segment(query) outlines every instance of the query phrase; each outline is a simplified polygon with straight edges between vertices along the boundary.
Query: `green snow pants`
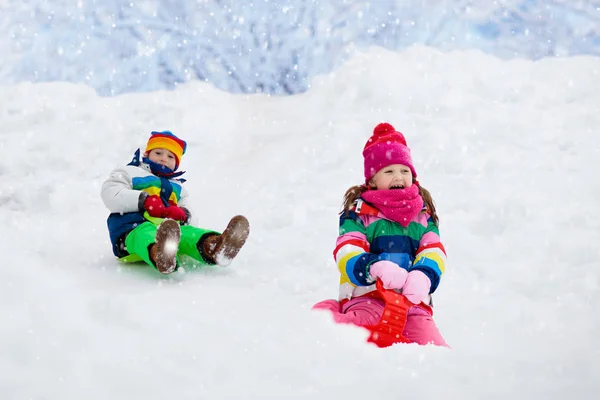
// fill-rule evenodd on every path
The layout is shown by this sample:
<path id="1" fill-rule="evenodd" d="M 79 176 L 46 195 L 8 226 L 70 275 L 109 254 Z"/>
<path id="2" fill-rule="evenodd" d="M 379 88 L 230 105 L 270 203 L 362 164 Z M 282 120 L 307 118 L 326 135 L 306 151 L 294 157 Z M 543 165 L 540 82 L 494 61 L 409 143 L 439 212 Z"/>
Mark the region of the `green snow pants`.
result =
<path id="1" fill-rule="evenodd" d="M 151 222 L 144 222 L 129 233 L 125 239 L 125 246 L 130 255 L 119 259 L 126 262 L 144 261 L 155 269 L 155 266 L 150 259 L 149 250 L 150 245 L 154 243 L 157 229 L 157 225 Z M 206 235 L 219 234 L 219 232 L 199 228 L 188 225 L 180 226 L 181 232 L 181 237 L 178 249 L 178 256 L 182 254 L 190 257 L 204 264 L 210 264 L 198 250 L 197 243 Z M 177 265 L 179 265 L 179 257 L 177 257 Z"/>

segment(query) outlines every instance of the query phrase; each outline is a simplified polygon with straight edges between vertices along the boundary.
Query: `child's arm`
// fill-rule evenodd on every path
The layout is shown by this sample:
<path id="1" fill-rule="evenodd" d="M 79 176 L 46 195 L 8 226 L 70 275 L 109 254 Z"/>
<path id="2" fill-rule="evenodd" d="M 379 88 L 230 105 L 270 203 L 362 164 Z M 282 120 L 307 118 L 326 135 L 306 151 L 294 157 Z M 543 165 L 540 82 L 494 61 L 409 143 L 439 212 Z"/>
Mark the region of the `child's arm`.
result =
<path id="1" fill-rule="evenodd" d="M 186 215 L 186 219 L 185 224 L 191 224 L 192 213 L 189 204 L 189 192 L 182 186 L 180 197 L 178 201 L 177 206 L 183 209 Z"/>
<path id="2" fill-rule="evenodd" d="M 144 210 L 144 201 L 148 194 L 141 191 L 132 189 L 132 178 L 127 172 L 125 168 L 118 168 L 112 171 L 108 179 L 104 181 L 101 191 L 101 196 L 104 203 L 111 213 L 117 213 L 140 212 Z"/>
<path id="3" fill-rule="evenodd" d="M 340 218 L 340 235 L 337 240 L 336 247 L 334 251 L 334 258 L 342 276 L 341 281 L 350 283 L 356 286 L 368 286 L 374 283 L 370 278 L 369 271 L 370 265 L 379 260 L 379 256 L 369 252 L 370 244 L 367 239 L 364 223 L 354 211 L 349 211 L 347 216 L 343 215 Z"/>
<path id="4" fill-rule="evenodd" d="M 434 292 L 439 284 L 441 276 L 445 271 L 445 267 L 446 255 L 444 247 L 440 240 L 438 228 L 429 216 L 427 227 L 420 240 L 413 264 L 410 271 L 418 270 L 423 272 L 431 281 L 430 293 Z"/>

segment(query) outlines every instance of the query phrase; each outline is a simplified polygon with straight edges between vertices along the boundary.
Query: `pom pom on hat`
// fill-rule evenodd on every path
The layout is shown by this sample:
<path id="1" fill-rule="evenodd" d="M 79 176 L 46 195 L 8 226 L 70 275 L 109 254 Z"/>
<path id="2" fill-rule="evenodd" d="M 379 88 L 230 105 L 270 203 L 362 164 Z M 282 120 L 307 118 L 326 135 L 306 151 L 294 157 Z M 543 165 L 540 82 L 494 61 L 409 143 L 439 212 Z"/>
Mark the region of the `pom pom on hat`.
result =
<path id="1" fill-rule="evenodd" d="M 380 123 L 373 129 L 373 134 L 366 143 L 363 151 L 364 163 L 364 172 L 366 183 L 381 169 L 389 165 L 396 164 L 400 164 L 408 166 L 411 170 L 413 177 L 417 176 L 416 171 L 413 165 L 411 155 L 404 135 L 396 130 L 390 123 Z"/>
<path id="2" fill-rule="evenodd" d="M 180 139 L 171 132 L 169 131 L 152 131 L 145 150 L 146 154 L 147 153 L 154 149 L 161 148 L 166 149 L 170 151 L 175 155 L 176 161 L 175 170 L 177 170 L 181 159 L 187 148 L 187 144 L 184 140 Z"/>
<path id="3" fill-rule="evenodd" d="M 373 134 L 365 146 L 365 148 L 378 143 L 390 141 L 396 141 L 400 143 L 405 146 L 407 146 L 407 144 L 403 134 L 395 130 L 395 129 L 391 124 L 387 123 L 380 123 L 373 129 Z"/>

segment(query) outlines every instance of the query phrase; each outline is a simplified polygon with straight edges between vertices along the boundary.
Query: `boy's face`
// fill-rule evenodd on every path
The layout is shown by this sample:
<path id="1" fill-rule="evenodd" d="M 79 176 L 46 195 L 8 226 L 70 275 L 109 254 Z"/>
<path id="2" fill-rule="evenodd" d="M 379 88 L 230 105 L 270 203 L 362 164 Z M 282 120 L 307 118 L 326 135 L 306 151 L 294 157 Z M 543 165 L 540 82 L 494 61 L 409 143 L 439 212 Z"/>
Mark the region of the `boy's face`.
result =
<path id="1" fill-rule="evenodd" d="M 369 182 L 370 186 L 379 190 L 400 189 L 405 189 L 411 187 L 413 183 L 412 180 L 412 173 L 409 167 L 401 164 L 392 164 L 378 171 Z"/>
<path id="2" fill-rule="evenodd" d="M 176 158 L 174 154 L 170 151 L 166 149 L 161 148 L 157 148 L 150 151 L 147 156 L 149 160 L 159 164 L 167 167 L 172 170 L 174 170 L 176 163 Z"/>

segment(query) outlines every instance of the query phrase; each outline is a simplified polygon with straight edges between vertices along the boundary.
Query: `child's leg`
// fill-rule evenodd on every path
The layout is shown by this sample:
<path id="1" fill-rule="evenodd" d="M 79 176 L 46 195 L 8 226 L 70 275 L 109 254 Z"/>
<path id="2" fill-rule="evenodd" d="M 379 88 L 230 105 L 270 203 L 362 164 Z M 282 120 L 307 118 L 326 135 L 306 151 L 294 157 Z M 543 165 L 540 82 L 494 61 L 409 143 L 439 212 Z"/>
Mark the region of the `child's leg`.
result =
<path id="1" fill-rule="evenodd" d="M 203 243 L 209 236 L 219 235 L 219 233 L 211 230 L 203 229 L 188 225 L 181 226 L 181 239 L 179 245 L 179 253 L 184 254 L 204 264 L 214 264 L 214 262 L 201 251 L 203 247 Z"/>
<path id="2" fill-rule="evenodd" d="M 349 323 L 360 326 L 368 326 L 375 325 L 380 321 L 384 308 L 383 303 L 378 300 L 371 298 L 360 298 L 360 297 L 348 301 L 342 308 L 342 314 L 340 314 L 336 320 L 336 322 Z"/>
<path id="3" fill-rule="evenodd" d="M 125 243 L 128 253 L 137 255 L 148 264 L 164 274 L 172 273 L 177 267 L 177 249 L 180 238 L 180 231 L 178 223 L 172 220 L 164 220 L 158 227 L 150 222 L 143 223 L 130 232 L 125 239 Z"/>
<path id="4" fill-rule="evenodd" d="M 181 254 L 185 254 L 205 264 L 217 264 L 223 266 L 229 265 L 232 259 L 236 256 L 248 237 L 249 233 L 249 224 L 247 219 L 243 216 L 238 215 L 232 218 L 223 232 L 219 233 L 211 230 L 202 229 L 191 226 L 185 226 L 181 227 L 182 235 L 179 250 Z"/>
<path id="5" fill-rule="evenodd" d="M 449 347 L 443 338 L 436 325 L 430 313 L 426 310 L 418 306 L 414 306 L 409 310 L 407 320 L 403 334 L 404 337 L 412 342 L 417 343 L 421 345 L 432 344 L 440 346 Z"/>
<path id="6" fill-rule="evenodd" d="M 149 248 L 155 241 L 157 226 L 149 222 L 144 222 L 131 231 L 126 237 L 125 241 L 125 245 L 128 252 L 139 256 L 148 264 L 154 267 L 154 265 L 150 258 Z"/>
<path id="7" fill-rule="evenodd" d="M 208 236 L 200 248 L 202 254 L 213 262 L 221 266 L 227 266 L 235 258 L 247 239 L 249 234 L 249 222 L 243 215 L 237 215 L 231 219 L 222 234 L 216 235 Z"/>
<path id="8" fill-rule="evenodd" d="M 376 325 L 381 318 L 384 308 L 382 302 L 372 298 L 359 298 L 352 299 L 345 303 L 342 307 L 338 301 L 334 300 L 324 300 L 314 305 L 312 309 L 325 309 L 331 311 L 335 322 L 339 323 L 354 324 L 352 325 L 363 326 Z"/>

